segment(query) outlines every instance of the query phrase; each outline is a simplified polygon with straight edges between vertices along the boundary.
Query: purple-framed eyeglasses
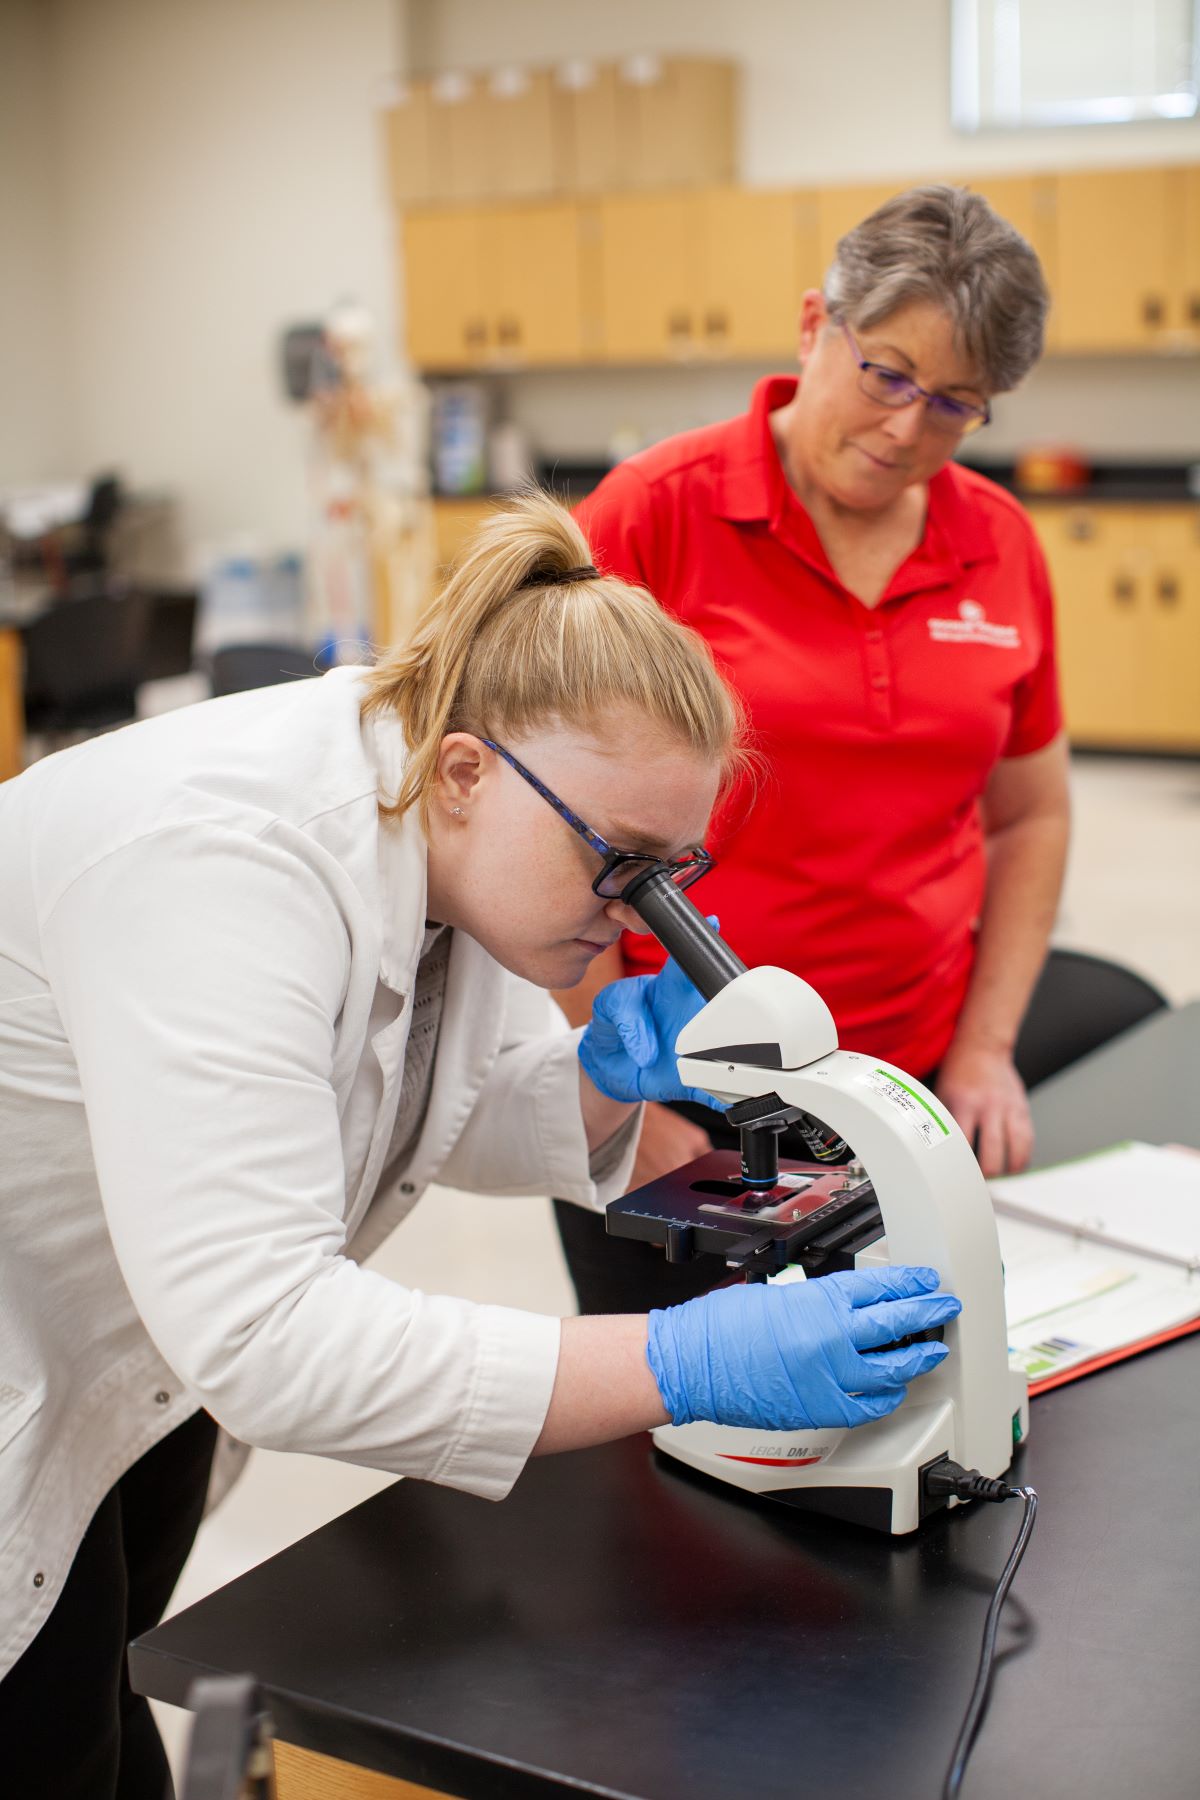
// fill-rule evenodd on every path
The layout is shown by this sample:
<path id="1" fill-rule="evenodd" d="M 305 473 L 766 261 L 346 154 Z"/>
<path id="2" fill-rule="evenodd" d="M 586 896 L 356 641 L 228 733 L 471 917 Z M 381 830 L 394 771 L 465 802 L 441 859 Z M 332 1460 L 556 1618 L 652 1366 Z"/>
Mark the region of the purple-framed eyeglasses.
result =
<path id="1" fill-rule="evenodd" d="M 714 866 L 714 859 L 701 845 L 691 847 L 679 858 L 662 858 L 640 851 L 623 851 L 612 846 L 567 806 L 508 750 L 492 740 L 481 738 L 481 742 L 493 750 L 521 776 L 602 859 L 602 866 L 591 887 L 599 897 L 618 899 L 637 876 L 659 866 L 668 870 L 675 885 L 681 888 L 689 887 Z"/>
<path id="2" fill-rule="evenodd" d="M 920 398 L 925 402 L 927 422 L 936 430 L 954 436 L 965 436 L 988 424 L 991 418 L 990 405 L 978 406 L 927 390 L 907 376 L 882 364 L 863 358 L 860 348 L 848 325 L 839 320 L 839 325 L 847 340 L 860 371 L 859 388 L 872 400 L 891 408 L 904 408 Z"/>

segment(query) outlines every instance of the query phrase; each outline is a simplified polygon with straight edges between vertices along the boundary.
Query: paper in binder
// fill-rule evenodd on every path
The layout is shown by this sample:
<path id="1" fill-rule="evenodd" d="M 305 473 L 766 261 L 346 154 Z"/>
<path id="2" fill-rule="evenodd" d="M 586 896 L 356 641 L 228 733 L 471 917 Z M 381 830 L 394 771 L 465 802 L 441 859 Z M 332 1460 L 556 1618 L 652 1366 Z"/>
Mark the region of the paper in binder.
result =
<path id="1" fill-rule="evenodd" d="M 991 1182 L 1005 1270 L 1006 1305 L 1011 1359 L 1027 1373 L 1033 1395 L 1200 1327 L 1200 1153 L 1182 1147 L 1127 1143 L 1063 1165 Z"/>

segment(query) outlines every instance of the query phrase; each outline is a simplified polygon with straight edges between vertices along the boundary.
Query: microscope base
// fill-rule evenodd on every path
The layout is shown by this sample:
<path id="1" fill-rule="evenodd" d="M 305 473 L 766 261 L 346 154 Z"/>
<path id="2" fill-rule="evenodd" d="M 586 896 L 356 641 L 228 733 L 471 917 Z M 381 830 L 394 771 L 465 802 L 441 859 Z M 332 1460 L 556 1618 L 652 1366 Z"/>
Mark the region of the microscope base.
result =
<path id="1" fill-rule="evenodd" d="M 897 1535 L 913 1532 L 924 1518 L 948 1502 L 923 1495 L 921 1473 L 928 1464 L 958 1456 L 954 1403 L 946 1398 L 924 1406 L 912 1396 L 894 1415 L 854 1429 L 775 1433 L 702 1423 L 661 1427 L 652 1433 L 655 1448 L 704 1474 L 763 1498 Z M 1028 1430 L 1028 1402 L 1025 1376 L 1011 1371 L 1012 1445 L 1022 1442 Z M 979 1470 L 986 1476 L 1001 1477 L 1010 1465 Z"/>

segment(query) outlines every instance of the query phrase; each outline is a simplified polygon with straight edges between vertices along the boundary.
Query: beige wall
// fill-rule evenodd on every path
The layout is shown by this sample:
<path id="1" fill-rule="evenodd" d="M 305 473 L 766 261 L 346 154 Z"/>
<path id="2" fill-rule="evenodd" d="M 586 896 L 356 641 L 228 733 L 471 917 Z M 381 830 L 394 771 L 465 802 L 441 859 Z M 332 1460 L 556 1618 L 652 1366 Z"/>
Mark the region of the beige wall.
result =
<path id="1" fill-rule="evenodd" d="M 741 177 L 758 185 L 918 178 L 1049 167 L 1200 160 L 1200 121 L 960 135 L 949 126 L 949 0 L 738 0 L 605 0 L 604 5 L 561 4 L 561 0 L 408 0 L 409 50 L 415 65 L 429 69 L 478 68 L 508 61 L 553 62 L 569 56 L 617 56 L 641 50 L 682 50 L 731 56 L 742 65 Z M 1005 457 L 1031 441 L 1077 442 L 1097 457 L 1200 457 L 1200 356 L 1183 359 L 1078 359 L 1045 363 L 1018 394 L 1004 397 L 975 454 Z M 579 378 L 553 374 L 529 375 L 505 384 L 508 409 L 543 449 L 567 456 L 602 452 L 616 430 L 630 428 L 650 439 L 740 410 L 758 369 L 643 371 Z"/>
<path id="2" fill-rule="evenodd" d="M 134 484 L 172 487 L 184 498 L 189 535 L 205 541 L 253 530 L 268 544 L 300 543 L 305 533 L 304 420 L 280 395 L 276 342 L 283 326 L 321 313 L 342 294 L 363 298 L 391 333 L 391 257 L 372 107 L 377 82 L 396 64 L 396 0 L 46 0 L 41 12 L 48 68 L 40 93 L 50 104 L 14 132 L 40 186 L 43 161 L 55 163 L 58 205 L 31 247 L 31 267 L 56 267 L 58 304 L 52 309 L 55 376 L 66 414 L 53 459 L 67 473 L 115 463 Z M 16 436 L 25 440 L 37 411 L 24 393 Z M 41 339 L 36 297 L 28 294 L 20 310 Z M 4 87 L 21 84 L 10 69 Z"/>
<path id="3" fill-rule="evenodd" d="M 42 0 L 0 0 L 0 486 L 51 477 L 62 467 L 66 449 L 66 394 L 59 239 L 56 227 L 58 194 L 55 146 L 49 119 L 50 75 L 50 14 Z"/>
<path id="4" fill-rule="evenodd" d="M 816 182 L 1122 162 L 1200 159 L 1200 119 L 1139 125 L 984 133 L 971 137 L 952 132 L 949 118 L 950 0 L 602 0 L 597 5 L 544 0 L 409 0 L 412 55 L 429 68 L 480 67 L 506 61 L 550 62 L 573 55 L 614 56 L 647 49 L 732 56 L 744 67 L 741 178 L 755 184 Z"/>
<path id="5" fill-rule="evenodd" d="M 995 401 L 993 423 L 968 444 L 971 459 L 1008 459 L 1032 443 L 1074 444 L 1096 459 L 1200 461 L 1200 358 L 1095 357 L 1044 361 L 1020 390 Z M 502 403 L 508 416 L 519 422 L 535 445 L 564 458 L 587 458 L 604 453 L 615 434 L 634 434 L 646 443 L 745 410 L 753 383 L 768 367 L 748 364 L 716 369 L 617 370 L 583 376 L 557 371 L 531 372 L 502 382 Z M 770 368 L 787 369 L 783 360 Z"/>
<path id="6" fill-rule="evenodd" d="M 391 328 L 391 228 L 378 164 L 373 105 L 380 76 L 403 64 L 441 67 L 680 47 L 732 54 L 744 64 L 743 176 L 754 183 L 819 181 L 1017 166 L 1200 157 L 1200 123 L 957 138 L 949 131 L 946 86 L 948 0 L 849 0 L 835 9 L 813 0 L 608 0 L 602 7 L 537 0 L 0 0 L 0 483 L 118 464 L 133 482 L 179 490 L 192 539 L 213 543 L 245 529 L 269 544 L 302 542 L 306 528 L 304 419 L 280 397 L 276 361 L 279 330 L 354 292 Z M 1044 366 L 1026 392 L 1003 401 L 987 448 L 999 453 L 1033 437 L 1073 437 L 1101 455 L 1200 455 L 1200 358 L 1169 363 L 1086 361 Z M 549 451 L 601 454 L 616 428 L 632 425 L 651 437 L 738 409 L 756 370 L 527 376 L 508 384 L 513 409 Z"/>

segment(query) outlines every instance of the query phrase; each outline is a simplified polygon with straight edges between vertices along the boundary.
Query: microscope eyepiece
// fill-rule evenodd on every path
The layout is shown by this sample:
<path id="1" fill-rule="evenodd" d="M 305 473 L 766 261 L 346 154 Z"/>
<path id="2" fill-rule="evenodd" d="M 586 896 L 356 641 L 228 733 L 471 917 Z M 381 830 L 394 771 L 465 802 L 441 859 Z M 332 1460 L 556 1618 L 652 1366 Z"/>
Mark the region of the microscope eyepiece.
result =
<path id="1" fill-rule="evenodd" d="M 707 1001 L 723 988 L 746 968 L 687 894 L 673 882 L 669 865 L 661 863 L 637 875 L 621 893 L 621 902 L 633 908 Z"/>

